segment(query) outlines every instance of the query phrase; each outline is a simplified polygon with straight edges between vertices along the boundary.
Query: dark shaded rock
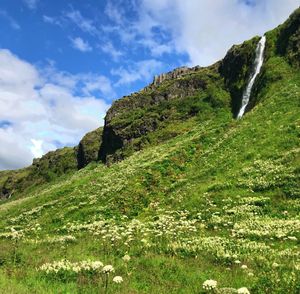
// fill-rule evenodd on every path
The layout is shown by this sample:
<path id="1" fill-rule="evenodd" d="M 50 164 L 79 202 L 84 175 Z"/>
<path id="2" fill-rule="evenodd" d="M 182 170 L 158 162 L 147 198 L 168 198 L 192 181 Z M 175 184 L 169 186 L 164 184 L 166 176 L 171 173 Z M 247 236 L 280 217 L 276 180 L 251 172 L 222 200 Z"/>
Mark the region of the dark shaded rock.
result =
<path id="1" fill-rule="evenodd" d="M 285 55 L 290 63 L 296 67 L 300 67 L 300 8 L 299 8 L 293 12 L 293 13 L 283 25 L 279 27 L 280 30 L 277 42 L 277 53 L 281 55 Z"/>
<path id="2" fill-rule="evenodd" d="M 98 160 L 98 155 L 99 151 L 102 141 L 102 136 L 103 128 L 101 127 L 99 128 L 86 134 L 81 140 L 76 148 L 77 165 L 78 169 L 84 168 L 87 165 L 92 162 L 94 162 Z"/>
<path id="3" fill-rule="evenodd" d="M 219 69 L 220 73 L 224 78 L 226 86 L 230 92 L 232 98 L 231 101 L 231 105 L 233 116 L 236 117 L 238 113 L 241 106 L 243 92 L 248 82 L 251 73 L 253 69 L 253 62 L 255 58 L 255 50 L 260 37 L 256 37 L 248 41 L 247 41 L 240 45 L 235 45 L 228 51 L 226 55 L 222 61 Z"/>

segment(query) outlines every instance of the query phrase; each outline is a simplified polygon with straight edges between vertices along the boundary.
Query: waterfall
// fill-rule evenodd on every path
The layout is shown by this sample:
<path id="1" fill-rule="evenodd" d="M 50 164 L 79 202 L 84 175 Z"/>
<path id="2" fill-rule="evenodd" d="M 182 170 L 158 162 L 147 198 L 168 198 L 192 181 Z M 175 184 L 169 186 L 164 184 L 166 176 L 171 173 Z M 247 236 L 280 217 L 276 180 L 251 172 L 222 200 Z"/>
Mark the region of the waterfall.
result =
<path id="1" fill-rule="evenodd" d="M 252 88 L 254 84 L 255 80 L 257 76 L 260 72 L 263 62 L 263 55 L 265 46 L 266 38 L 267 37 L 263 36 L 257 45 L 255 53 L 255 58 L 253 66 L 253 72 L 251 73 L 249 81 L 246 88 L 243 93 L 242 99 L 242 103 L 241 107 L 237 116 L 237 118 L 241 118 L 242 117 L 249 102 L 250 97 Z"/>

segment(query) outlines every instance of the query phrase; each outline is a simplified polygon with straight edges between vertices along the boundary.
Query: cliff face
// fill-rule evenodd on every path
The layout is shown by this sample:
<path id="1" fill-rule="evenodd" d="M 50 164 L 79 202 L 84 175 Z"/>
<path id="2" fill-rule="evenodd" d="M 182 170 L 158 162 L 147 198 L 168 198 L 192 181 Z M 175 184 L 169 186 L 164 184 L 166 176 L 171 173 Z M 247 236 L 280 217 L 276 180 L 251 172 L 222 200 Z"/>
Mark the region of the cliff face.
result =
<path id="1" fill-rule="evenodd" d="M 241 100 L 242 95 L 247 83 L 252 70 L 252 64 L 255 57 L 255 51 L 256 45 L 260 38 L 256 37 L 248 41 L 247 41 L 240 45 L 236 45 L 232 46 L 222 61 L 219 68 L 219 73 L 223 76 L 226 87 L 230 93 L 231 97 L 231 107 L 233 115 L 235 118 L 241 106 Z"/>
<path id="2" fill-rule="evenodd" d="M 296 67 L 300 67 L 300 8 L 298 8 L 289 18 L 283 25 L 279 27 L 279 33 L 276 45 L 277 52 L 278 54 L 286 56 L 291 65 Z"/>
<path id="3" fill-rule="evenodd" d="M 224 84 L 223 79 L 218 72 L 219 62 L 212 66 L 205 68 L 181 68 L 169 73 L 154 78 L 154 82 L 141 91 L 116 101 L 108 111 L 105 120 L 101 147 L 99 155 L 101 160 L 105 162 L 111 162 L 122 159 L 132 152 L 141 149 L 148 139 L 146 134 L 160 130 L 171 124 L 183 119 L 187 119 L 207 110 L 212 113 L 223 106 L 226 110 L 230 103 L 230 98 Z"/>
<path id="4" fill-rule="evenodd" d="M 154 76 L 153 82 L 145 89 L 150 88 L 157 86 L 166 80 L 176 79 L 190 73 L 196 72 L 196 71 L 200 70 L 200 67 L 198 66 L 191 68 L 184 66 L 174 69 L 174 70 L 167 73 L 163 73 L 159 75 Z"/>
<path id="5" fill-rule="evenodd" d="M 79 144 L 75 149 L 77 160 L 77 165 L 78 169 L 84 168 L 87 165 L 92 162 L 97 161 L 98 157 L 98 153 L 102 142 L 102 136 L 103 128 L 101 127 L 89 133 L 88 133 L 83 137 L 79 143 Z"/>

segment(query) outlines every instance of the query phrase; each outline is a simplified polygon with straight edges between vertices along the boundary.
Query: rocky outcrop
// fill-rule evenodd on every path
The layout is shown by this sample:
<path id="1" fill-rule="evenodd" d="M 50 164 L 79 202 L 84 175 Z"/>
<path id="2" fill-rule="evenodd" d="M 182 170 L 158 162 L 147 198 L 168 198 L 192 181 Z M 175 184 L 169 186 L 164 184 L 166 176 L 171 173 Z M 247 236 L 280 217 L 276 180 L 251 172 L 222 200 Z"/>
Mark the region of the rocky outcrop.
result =
<path id="1" fill-rule="evenodd" d="M 200 70 L 201 68 L 202 67 L 198 66 L 191 68 L 184 66 L 182 67 L 176 68 L 176 69 L 167 73 L 164 73 L 159 75 L 155 75 L 153 80 L 152 84 L 149 85 L 148 88 L 153 86 L 157 86 L 163 82 L 167 80 L 177 79 L 178 78 L 196 71 Z"/>
<path id="2" fill-rule="evenodd" d="M 300 8 L 298 8 L 289 18 L 283 25 L 279 27 L 280 30 L 277 42 L 277 52 L 281 55 L 285 55 L 291 64 L 296 67 L 300 67 Z"/>
<path id="3" fill-rule="evenodd" d="M 107 113 L 103 132 L 102 143 L 100 150 L 99 156 L 101 160 L 107 163 L 122 159 L 128 154 L 130 149 L 133 151 L 141 149 L 143 139 L 149 133 L 158 129 L 177 113 L 178 117 L 188 115 L 196 115 L 199 111 L 194 111 L 197 107 L 192 107 L 193 102 L 189 101 L 190 98 L 199 96 L 199 101 L 210 95 L 209 92 L 213 87 L 223 88 L 223 82 L 221 77 L 218 72 L 219 63 L 210 67 L 204 68 L 197 67 L 193 68 L 180 68 L 168 73 L 154 78 L 154 82 L 142 90 L 129 96 L 126 96 L 119 100 L 115 101 Z M 184 103 L 186 106 L 186 113 L 184 111 Z"/>
<path id="4" fill-rule="evenodd" d="M 233 116 L 236 117 L 241 106 L 242 99 L 242 95 L 248 81 L 250 75 L 253 69 L 252 67 L 253 61 L 255 57 L 255 49 L 260 37 L 256 37 L 248 41 L 247 41 L 240 45 L 235 45 L 231 47 L 222 61 L 219 70 L 220 74 L 224 77 L 225 84 L 229 91 L 232 97 L 231 101 L 231 105 Z"/>
<path id="5" fill-rule="evenodd" d="M 84 168 L 87 165 L 92 162 L 93 162 L 97 161 L 99 152 L 100 146 L 102 142 L 102 136 L 103 128 L 101 127 L 89 133 L 88 133 L 83 137 L 79 143 L 79 145 L 74 149 L 76 150 L 77 164 L 78 169 Z"/>

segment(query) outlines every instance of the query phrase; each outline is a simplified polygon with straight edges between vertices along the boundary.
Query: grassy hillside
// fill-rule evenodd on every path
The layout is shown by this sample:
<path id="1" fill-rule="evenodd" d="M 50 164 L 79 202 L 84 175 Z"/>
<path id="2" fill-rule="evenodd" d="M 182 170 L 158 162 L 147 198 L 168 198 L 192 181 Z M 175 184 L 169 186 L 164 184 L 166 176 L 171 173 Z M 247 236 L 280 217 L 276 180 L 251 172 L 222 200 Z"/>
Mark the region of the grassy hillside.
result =
<path id="1" fill-rule="evenodd" d="M 98 154 L 101 142 L 102 131 L 102 127 L 88 133 L 84 136 L 76 147 L 66 147 L 49 152 L 40 158 L 34 159 L 32 165 L 18 170 L 4 171 L 0 171 L 0 200 L 13 197 L 14 198 L 18 198 L 26 196 L 33 190 L 37 188 L 41 189 L 45 185 L 50 184 L 62 178 L 65 178 L 69 176 L 90 163 L 98 160 Z"/>
<path id="2" fill-rule="evenodd" d="M 280 29 L 267 33 L 267 44 L 266 59 L 260 76 L 255 86 L 255 107 L 240 120 L 233 119 L 229 104 L 219 108 L 208 108 L 207 113 L 200 111 L 194 115 L 185 117 L 147 134 L 149 140 L 143 149 L 108 167 L 102 164 L 93 163 L 70 176 L 38 190 L 32 190 L 25 198 L 7 200 L 0 205 L 0 292 L 18 293 L 249 293 L 240 289 L 245 287 L 252 293 L 300 293 L 300 254 L 299 250 L 300 230 L 300 180 L 299 176 L 300 164 L 300 71 L 287 55 L 278 52 L 278 41 Z M 217 281 L 217 288 L 209 290 L 204 281 L 211 279 Z M 114 276 L 122 276 L 123 283 L 113 282 Z M 96 262 L 114 266 L 115 272 L 108 267 Z M 166 137 L 175 130 L 177 135 Z"/>

